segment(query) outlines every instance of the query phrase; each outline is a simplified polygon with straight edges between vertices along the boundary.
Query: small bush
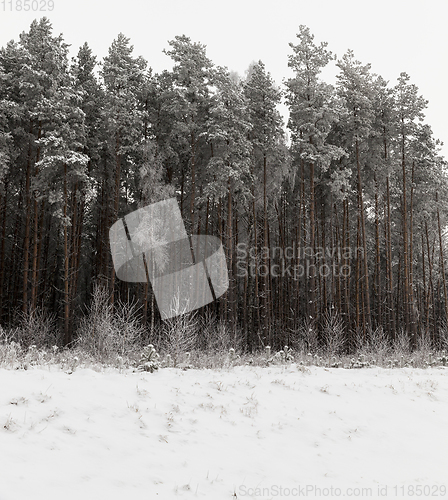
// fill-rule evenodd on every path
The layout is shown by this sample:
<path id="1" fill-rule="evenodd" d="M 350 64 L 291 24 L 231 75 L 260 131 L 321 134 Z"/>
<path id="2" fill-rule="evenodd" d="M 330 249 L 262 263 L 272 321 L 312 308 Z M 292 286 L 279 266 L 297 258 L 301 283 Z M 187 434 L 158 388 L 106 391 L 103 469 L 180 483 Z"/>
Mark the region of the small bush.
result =
<path id="1" fill-rule="evenodd" d="M 393 352 L 395 357 L 406 356 L 410 354 L 411 350 L 410 339 L 406 332 L 405 333 L 402 329 L 397 335 L 393 342 Z"/>
<path id="2" fill-rule="evenodd" d="M 242 336 L 237 329 L 233 330 L 222 321 L 217 321 L 215 315 L 209 312 L 208 311 L 204 318 L 199 319 L 198 330 L 198 340 L 197 347 L 208 352 L 227 352 L 232 348 L 237 351 L 241 351 Z"/>
<path id="3" fill-rule="evenodd" d="M 98 285 L 94 288 L 92 302 L 87 315 L 81 320 L 76 346 L 103 361 L 110 361 L 118 356 L 122 358 L 136 352 L 137 348 L 136 342 L 145 336 L 145 328 L 141 325 L 138 313 L 138 309 L 135 304 L 126 304 L 119 301 L 114 308 L 110 303 L 110 295 L 105 287 Z"/>
<path id="4" fill-rule="evenodd" d="M 324 317 L 323 336 L 325 354 L 329 361 L 329 367 L 331 364 L 331 358 L 342 353 L 345 345 L 344 325 L 340 316 L 336 313 L 326 313 Z"/>
<path id="5" fill-rule="evenodd" d="M 439 348 L 443 351 L 448 351 L 448 327 L 445 323 L 439 330 Z"/>
<path id="6" fill-rule="evenodd" d="M 149 343 L 149 345 L 145 347 L 141 355 L 138 370 L 143 371 L 148 371 L 152 373 L 160 368 L 159 354 L 156 351 L 153 345 Z"/>
<path id="7" fill-rule="evenodd" d="M 374 329 L 368 327 L 365 338 L 360 333 L 356 339 L 356 353 L 373 358 L 380 364 L 384 363 L 389 355 L 391 350 L 389 338 L 382 327 Z"/>
<path id="8" fill-rule="evenodd" d="M 26 313 L 20 313 L 17 327 L 13 329 L 9 332 L 9 336 L 15 341 L 25 348 L 33 345 L 39 348 L 46 347 L 53 345 L 58 344 L 61 337 L 58 333 L 55 316 L 40 308 L 37 308 Z"/>
<path id="9" fill-rule="evenodd" d="M 318 333 L 313 321 L 307 321 L 302 324 L 296 329 L 292 331 L 290 336 L 292 343 L 292 345 L 296 352 L 306 353 L 309 352 L 317 352 L 319 349 L 319 344 Z"/>
<path id="10" fill-rule="evenodd" d="M 175 367 L 180 361 L 183 354 L 190 351 L 196 347 L 198 330 L 199 330 L 199 322 L 196 313 L 188 313 L 165 320 L 162 328 L 164 337 L 164 350 L 171 355 Z"/>

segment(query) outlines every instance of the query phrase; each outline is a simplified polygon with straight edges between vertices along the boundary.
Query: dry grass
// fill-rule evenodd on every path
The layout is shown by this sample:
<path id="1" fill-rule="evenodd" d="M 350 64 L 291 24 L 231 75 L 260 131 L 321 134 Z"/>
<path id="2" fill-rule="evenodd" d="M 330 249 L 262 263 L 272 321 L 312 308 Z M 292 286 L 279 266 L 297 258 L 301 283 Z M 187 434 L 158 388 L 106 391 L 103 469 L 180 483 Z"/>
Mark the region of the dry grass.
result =
<path id="1" fill-rule="evenodd" d="M 305 324 L 289 337 L 293 342 L 293 349 L 286 348 L 273 353 L 271 348 L 252 353 L 244 352 L 242 348 L 242 333 L 230 330 L 223 322 L 217 322 L 213 316 L 199 317 L 193 313 L 182 315 L 165 322 L 157 331 L 148 332 L 141 326 L 138 308 L 134 305 L 117 304 L 114 309 L 110 306 L 108 292 L 103 288 L 97 287 L 94 292 L 94 300 L 78 330 L 77 340 L 71 348 L 63 348 L 51 342 L 58 338 L 54 319 L 38 312 L 22 317 L 22 322 L 13 328 L 7 329 L 0 327 L 0 366 L 12 369 L 27 369 L 34 366 L 57 365 L 63 370 L 72 371 L 79 367 L 88 367 L 98 370 L 111 366 L 120 369 L 137 368 L 141 354 L 146 344 L 152 343 L 160 354 L 161 367 L 170 367 L 206 369 L 225 369 L 240 365 L 267 366 L 274 364 L 296 364 L 299 369 L 311 366 L 324 366 L 348 368 L 389 367 L 411 367 L 448 366 L 447 343 L 447 329 L 442 330 L 437 346 L 433 344 L 430 338 L 420 335 L 416 342 L 416 348 L 412 350 L 408 337 L 401 331 L 392 343 L 382 329 L 370 330 L 356 339 L 356 351 L 348 356 L 345 350 L 345 334 L 342 322 L 338 316 L 327 316 L 321 326 L 322 333 L 319 338 L 313 324 Z"/>

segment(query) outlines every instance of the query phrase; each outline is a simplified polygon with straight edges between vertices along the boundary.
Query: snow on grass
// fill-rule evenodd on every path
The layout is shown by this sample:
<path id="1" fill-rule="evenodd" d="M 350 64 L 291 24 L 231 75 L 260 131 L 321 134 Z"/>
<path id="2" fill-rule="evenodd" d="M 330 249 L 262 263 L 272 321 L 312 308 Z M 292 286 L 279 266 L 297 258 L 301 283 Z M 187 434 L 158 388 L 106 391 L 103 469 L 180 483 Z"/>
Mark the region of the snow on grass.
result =
<path id="1" fill-rule="evenodd" d="M 312 485 L 322 488 L 340 488 L 371 487 L 374 497 L 379 486 L 388 485 L 388 494 L 392 499 L 395 485 L 442 485 L 448 483 L 448 372 L 446 368 L 345 370 L 314 367 L 300 369 L 294 364 L 266 368 L 241 366 L 226 370 L 193 370 L 163 369 L 153 374 L 109 369 L 99 372 L 86 368 L 67 373 L 55 367 L 35 368 L 26 371 L 0 370 L 0 500 L 105 499 L 140 498 L 145 499 L 204 498 L 213 500 L 243 498 L 275 498 L 282 487 L 291 499 L 294 488 Z"/>

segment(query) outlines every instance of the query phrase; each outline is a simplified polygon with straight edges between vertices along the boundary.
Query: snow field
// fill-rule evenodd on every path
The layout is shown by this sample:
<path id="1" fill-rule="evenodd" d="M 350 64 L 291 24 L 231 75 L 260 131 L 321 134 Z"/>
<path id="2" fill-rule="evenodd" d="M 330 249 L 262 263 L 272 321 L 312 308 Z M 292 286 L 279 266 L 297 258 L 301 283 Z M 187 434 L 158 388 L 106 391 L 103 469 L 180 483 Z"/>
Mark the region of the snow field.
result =
<path id="1" fill-rule="evenodd" d="M 163 369 L 153 374 L 131 371 L 78 369 L 69 374 L 53 366 L 24 371 L 0 369 L 0 500 L 107 499 L 139 498 L 146 499 L 204 498 L 213 500 L 243 498 L 282 498 L 272 492 L 314 485 L 320 488 L 353 488 L 371 487 L 375 498 L 378 486 L 387 485 L 390 498 L 395 498 L 392 488 L 396 485 L 448 485 L 448 372 L 447 368 L 346 370 L 311 367 L 304 370 L 293 364 L 265 368 L 244 366 L 225 370 L 193 370 Z M 284 498 L 299 498 L 288 493 Z"/>

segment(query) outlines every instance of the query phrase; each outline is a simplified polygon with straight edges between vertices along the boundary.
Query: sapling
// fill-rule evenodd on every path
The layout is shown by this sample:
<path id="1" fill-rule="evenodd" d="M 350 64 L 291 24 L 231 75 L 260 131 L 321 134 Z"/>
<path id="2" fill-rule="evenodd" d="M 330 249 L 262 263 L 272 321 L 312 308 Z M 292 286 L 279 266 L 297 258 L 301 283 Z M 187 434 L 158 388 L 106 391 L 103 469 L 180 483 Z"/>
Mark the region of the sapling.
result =
<path id="1" fill-rule="evenodd" d="M 312 364 L 312 354 L 310 353 L 308 353 L 307 356 L 308 365 L 311 366 Z"/>
<path id="2" fill-rule="evenodd" d="M 186 352 L 185 355 L 185 362 L 179 363 L 174 365 L 178 368 L 185 370 L 193 368 L 193 366 L 190 362 L 190 352 Z"/>
<path id="3" fill-rule="evenodd" d="M 140 359 L 140 363 L 137 369 L 143 371 L 148 371 L 152 373 L 160 368 L 159 355 L 152 344 L 145 347 L 141 355 Z"/>
<path id="4" fill-rule="evenodd" d="M 335 356 L 334 358 L 333 356 L 332 361 L 331 367 L 334 368 L 338 368 L 342 366 L 342 363 L 340 361 L 339 362 Z"/>
<path id="5" fill-rule="evenodd" d="M 287 346 L 285 346 L 283 350 L 284 352 L 284 358 L 285 362 L 290 362 L 294 361 L 294 358 L 292 354 L 292 349 L 291 349 Z"/>
<path id="6" fill-rule="evenodd" d="M 234 365 L 233 364 L 236 359 L 235 351 L 234 348 L 230 348 L 229 351 L 229 361 L 230 365 Z"/>
<path id="7" fill-rule="evenodd" d="M 170 354 L 167 354 L 165 358 L 164 362 L 167 367 L 171 367 L 172 365 L 172 359 Z"/>

